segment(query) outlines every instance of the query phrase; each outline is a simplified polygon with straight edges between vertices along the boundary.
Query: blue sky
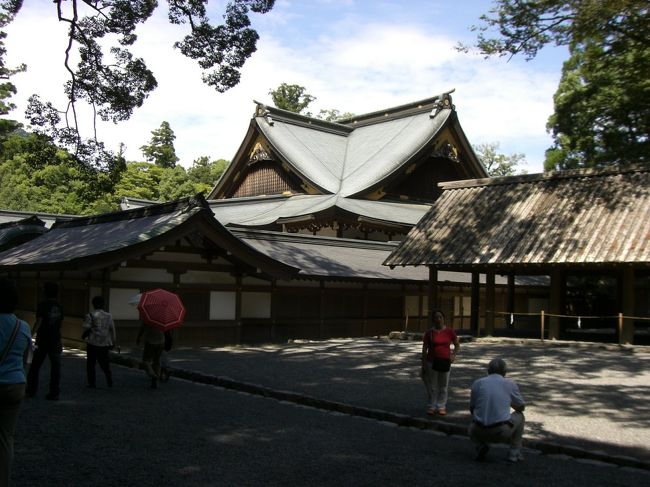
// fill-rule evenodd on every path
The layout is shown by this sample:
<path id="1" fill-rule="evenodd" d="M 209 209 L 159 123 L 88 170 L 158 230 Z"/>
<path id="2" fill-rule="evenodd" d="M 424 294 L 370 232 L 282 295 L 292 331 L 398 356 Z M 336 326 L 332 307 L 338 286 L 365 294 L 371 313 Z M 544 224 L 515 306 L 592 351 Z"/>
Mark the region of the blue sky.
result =
<path id="1" fill-rule="evenodd" d="M 454 48 L 458 41 L 469 43 L 475 38 L 468 28 L 492 6 L 488 0 L 427 1 L 315 0 L 278 0 L 270 14 L 252 16 L 253 25 L 260 35 L 258 50 L 243 67 L 241 84 L 220 95 L 201 83 L 201 70 L 171 47 L 184 33 L 183 27 L 167 25 L 165 1 L 153 18 L 138 30 L 139 39 L 133 52 L 144 58 L 158 79 L 159 87 L 127 123 L 99 125 L 99 137 L 115 150 L 124 141 L 128 160 L 143 160 L 139 147 L 149 141 L 152 132 L 166 119 L 176 134 L 175 148 L 184 167 L 200 156 L 231 159 L 242 141 L 254 108 L 253 100 L 271 103 L 268 92 L 283 82 L 301 84 L 317 99 L 309 109 L 316 113 L 323 107 L 360 114 L 423 99 L 451 89 L 461 124 L 472 144 L 499 142 L 501 153 L 525 153 L 528 172 L 542 172 L 544 152 L 552 142 L 544 127 L 553 109 L 552 96 L 556 90 L 566 50 L 547 47 L 535 60 L 497 58 L 485 60 L 481 56 L 459 53 Z M 19 107 L 12 115 L 19 119 L 32 92 L 63 105 L 61 85 L 66 79 L 62 63 L 65 46 L 65 25 L 57 23 L 55 5 L 50 2 L 27 2 L 7 33 L 8 65 L 26 62 L 29 70 L 12 78 L 20 93 L 14 98 Z M 212 20 L 220 20 L 224 2 L 209 2 Z M 35 29 L 47 43 L 33 42 Z M 89 121 L 85 135 L 91 136 Z"/>

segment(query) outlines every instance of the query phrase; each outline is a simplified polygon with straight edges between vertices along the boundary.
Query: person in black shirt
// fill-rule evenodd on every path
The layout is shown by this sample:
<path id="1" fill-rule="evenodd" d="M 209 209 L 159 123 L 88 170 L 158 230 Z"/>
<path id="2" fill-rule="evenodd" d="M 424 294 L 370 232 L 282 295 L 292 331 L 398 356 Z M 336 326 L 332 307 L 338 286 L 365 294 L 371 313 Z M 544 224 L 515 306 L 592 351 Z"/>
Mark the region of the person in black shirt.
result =
<path id="1" fill-rule="evenodd" d="M 45 299 L 39 303 L 36 313 L 36 321 L 33 332 L 36 336 L 36 348 L 28 374 L 26 393 L 27 397 L 35 397 L 38 388 L 39 370 L 47 356 L 50 361 L 50 387 L 45 399 L 52 400 L 58 400 L 60 391 L 60 379 L 62 347 L 60 330 L 63 319 L 63 309 L 57 300 L 58 292 L 58 284 L 51 282 L 44 282 L 44 289 Z"/>

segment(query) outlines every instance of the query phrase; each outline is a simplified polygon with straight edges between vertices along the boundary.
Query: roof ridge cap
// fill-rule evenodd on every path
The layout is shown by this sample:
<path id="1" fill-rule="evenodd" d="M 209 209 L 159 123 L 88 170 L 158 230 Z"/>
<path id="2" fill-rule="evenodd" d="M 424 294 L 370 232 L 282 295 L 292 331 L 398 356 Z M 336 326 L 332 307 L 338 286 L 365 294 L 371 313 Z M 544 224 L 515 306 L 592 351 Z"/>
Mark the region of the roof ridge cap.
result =
<path id="1" fill-rule="evenodd" d="M 204 209 L 210 209 L 201 193 L 197 195 L 167 202 L 125 210 L 120 210 L 94 215 L 76 218 L 72 220 L 61 220 L 57 219 L 51 228 L 68 228 L 128 220 L 169 213 L 180 210 L 189 211 L 200 206 Z"/>
<path id="2" fill-rule="evenodd" d="M 273 125 L 273 121 L 277 120 L 302 126 L 313 128 L 319 128 L 331 132 L 346 135 L 351 132 L 354 128 L 333 121 L 329 121 L 305 115 L 254 101 L 257 105 L 254 116 L 254 118 L 261 117 L 265 118 L 270 125 Z"/>
<path id="3" fill-rule="evenodd" d="M 577 179 L 589 177 L 597 177 L 615 174 L 622 174 L 634 172 L 650 172 L 650 166 L 646 163 L 633 163 L 635 164 L 614 165 L 602 167 L 582 168 L 557 171 L 551 171 L 539 173 L 492 177 L 476 179 L 450 181 L 438 183 L 439 187 L 444 190 L 451 189 L 457 189 L 473 187 L 523 183 L 541 181 L 568 179 Z"/>

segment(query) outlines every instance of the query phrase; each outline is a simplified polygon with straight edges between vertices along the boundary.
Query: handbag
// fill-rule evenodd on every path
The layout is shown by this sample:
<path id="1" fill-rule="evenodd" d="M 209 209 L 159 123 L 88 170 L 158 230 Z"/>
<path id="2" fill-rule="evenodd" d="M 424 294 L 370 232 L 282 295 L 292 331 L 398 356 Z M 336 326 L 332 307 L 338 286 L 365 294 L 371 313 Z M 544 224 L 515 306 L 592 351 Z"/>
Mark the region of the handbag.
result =
<path id="1" fill-rule="evenodd" d="M 92 326 L 94 323 L 94 321 L 92 313 L 89 313 L 89 315 L 91 322 L 91 327 L 84 330 L 81 336 L 81 337 L 84 341 L 90 334 L 92 330 Z"/>
<path id="2" fill-rule="evenodd" d="M 432 365 L 432 369 L 439 372 L 446 372 L 450 371 L 451 365 L 451 363 L 450 359 L 449 359 L 434 357 L 433 360 Z"/>

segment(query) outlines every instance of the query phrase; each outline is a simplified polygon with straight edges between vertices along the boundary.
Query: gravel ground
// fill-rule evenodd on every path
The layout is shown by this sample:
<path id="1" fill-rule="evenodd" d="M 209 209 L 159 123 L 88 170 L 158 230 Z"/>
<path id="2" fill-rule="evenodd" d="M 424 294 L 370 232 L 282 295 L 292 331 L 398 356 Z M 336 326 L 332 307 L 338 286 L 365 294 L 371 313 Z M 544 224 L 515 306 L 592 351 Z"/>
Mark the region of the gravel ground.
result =
<path id="1" fill-rule="evenodd" d="M 649 471 L 526 451 L 526 462 L 514 465 L 505 463 L 506 449 L 494 448 L 485 463 L 472 462 L 473 448 L 466 438 L 333 412 L 213 386 L 207 386 L 175 378 L 153 391 L 142 371 L 113 364 L 115 387 L 107 390 L 100 375 L 97 390 L 84 388 L 84 359 L 77 354 L 65 352 L 61 400 L 54 402 L 44 400 L 45 390 L 24 402 L 16 434 L 16 456 L 13 472 L 14 486 L 242 486 L 299 485 L 345 486 L 482 485 L 624 486 L 649 484 Z M 213 372 L 233 376 L 330 397 L 344 395 L 346 390 L 354 390 L 351 400 L 383 408 L 399 405 L 420 415 L 423 395 L 411 366 L 395 367 L 400 358 L 413 358 L 413 344 L 364 341 L 337 341 L 248 349 L 241 347 L 211 351 L 176 350 L 170 357 L 178 367 L 207 368 Z M 471 346 L 466 346 L 464 363 L 470 370 Z M 462 372 L 458 364 L 455 381 L 460 385 Z M 515 377 L 525 384 L 525 374 Z M 202 357 L 213 357 L 212 366 Z"/>
<path id="2" fill-rule="evenodd" d="M 630 456 L 650 463 L 650 350 L 646 347 L 627 348 L 566 342 L 510 341 L 486 339 L 463 344 L 459 357 L 452 370 L 448 415 L 440 421 L 465 425 L 470 421 L 468 409 L 470 383 L 484 374 L 487 362 L 496 355 L 505 358 L 511 370 L 507 376 L 517 381 L 528 404 L 526 411 L 527 423 L 525 437 L 602 452 L 606 455 Z M 208 349 L 178 349 L 169 354 L 171 366 L 277 389 L 296 392 L 313 397 L 422 418 L 426 418 L 424 388 L 419 378 L 421 342 L 364 338 L 333 340 L 247 347 L 243 346 Z"/>

